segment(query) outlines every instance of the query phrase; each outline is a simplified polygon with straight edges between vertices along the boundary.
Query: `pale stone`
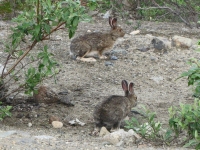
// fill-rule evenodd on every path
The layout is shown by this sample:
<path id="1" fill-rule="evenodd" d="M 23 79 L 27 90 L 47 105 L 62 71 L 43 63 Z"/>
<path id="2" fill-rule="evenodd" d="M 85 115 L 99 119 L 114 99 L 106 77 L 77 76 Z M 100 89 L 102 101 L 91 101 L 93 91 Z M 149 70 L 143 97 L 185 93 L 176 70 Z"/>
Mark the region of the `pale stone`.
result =
<path id="1" fill-rule="evenodd" d="M 111 133 L 108 133 L 104 134 L 103 139 L 105 141 L 117 146 L 119 146 L 123 144 L 125 141 L 125 143 L 131 141 L 140 141 L 141 137 L 134 131 L 132 130 L 134 129 L 130 129 L 128 132 L 123 130 L 124 129 L 120 129 Z M 103 130 L 105 132 L 107 131 L 108 132 L 104 127 L 100 130 Z"/>
<path id="2" fill-rule="evenodd" d="M 32 127 L 32 123 L 29 122 L 28 125 L 28 127 Z"/>
<path id="3" fill-rule="evenodd" d="M 53 127 L 56 128 L 62 128 L 63 127 L 63 123 L 59 121 L 53 121 L 52 124 Z"/>
<path id="4" fill-rule="evenodd" d="M 133 31 L 129 34 L 134 35 L 141 33 L 140 32 L 140 30 L 136 30 L 134 31 Z"/>
<path id="5" fill-rule="evenodd" d="M 192 39 L 180 36 L 175 35 L 172 39 L 173 46 L 175 46 L 181 48 L 190 48 L 192 45 Z"/>
<path id="6" fill-rule="evenodd" d="M 100 131 L 99 136 L 101 136 L 101 137 L 106 135 L 110 133 L 105 127 L 102 127 Z"/>

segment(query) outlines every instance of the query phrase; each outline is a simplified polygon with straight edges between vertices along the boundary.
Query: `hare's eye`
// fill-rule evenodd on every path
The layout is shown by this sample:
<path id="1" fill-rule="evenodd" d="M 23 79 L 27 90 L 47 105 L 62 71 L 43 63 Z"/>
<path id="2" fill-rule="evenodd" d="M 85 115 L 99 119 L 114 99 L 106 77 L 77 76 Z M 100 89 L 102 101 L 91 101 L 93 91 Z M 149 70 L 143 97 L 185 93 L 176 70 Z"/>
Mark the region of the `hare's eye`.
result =
<path id="1" fill-rule="evenodd" d="M 123 31 L 121 30 L 123 29 L 119 29 L 119 32 Z"/>

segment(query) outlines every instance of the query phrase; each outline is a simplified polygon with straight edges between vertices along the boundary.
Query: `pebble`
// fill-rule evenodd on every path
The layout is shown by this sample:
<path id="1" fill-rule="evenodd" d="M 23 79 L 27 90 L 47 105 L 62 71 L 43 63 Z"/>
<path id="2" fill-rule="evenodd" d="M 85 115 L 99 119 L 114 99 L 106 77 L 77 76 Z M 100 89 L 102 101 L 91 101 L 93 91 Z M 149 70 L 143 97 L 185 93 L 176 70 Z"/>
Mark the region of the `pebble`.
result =
<path id="1" fill-rule="evenodd" d="M 152 56 L 150 57 L 151 61 L 157 61 L 157 58 Z"/>
<path id="2" fill-rule="evenodd" d="M 62 128 L 63 127 L 63 123 L 59 121 L 53 121 L 52 124 L 53 127 L 56 128 Z"/>
<path id="3" fill-rule="evenodd" d="M 118 60 L 118 57 L 114 56 L 111 56 L 111 60 Z"/>
<path id="4" fill-rule="evenodd" d="M 29 122 L 28 125 L 28 127 L 32 127 L 32 123 Z"/>
<path id="5" fill-rule="evenodd" d="M 109 61 L 106 61 L 105 64 L 105 66 L 113 66 L 113 63 Z"/>
<path id="6" fill-rule="evenodd" d="M 127 53 L 127 51 L 123 49 L 117 48 L 115 50 L 114 48 L 111 52 L 111 54 L 121 54 L 126 55 Z"/>

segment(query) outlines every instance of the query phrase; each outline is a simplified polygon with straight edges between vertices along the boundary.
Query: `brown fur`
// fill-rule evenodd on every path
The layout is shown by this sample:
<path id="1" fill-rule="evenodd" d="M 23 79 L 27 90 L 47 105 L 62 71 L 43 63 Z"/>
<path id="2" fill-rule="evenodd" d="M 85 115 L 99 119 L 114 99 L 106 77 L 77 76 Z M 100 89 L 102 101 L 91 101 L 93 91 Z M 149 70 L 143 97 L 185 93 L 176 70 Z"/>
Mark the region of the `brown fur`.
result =
<path id="1" fill-rule="evenodd" d="M 126 117 L 133 107 L 137 105 L 137 97 L 134 92 L 133 87 L 133 83 L 130 83 L 128 89 L 128 84 L 126 80 L 123 80 L 122 83 L 122 87 L 125 93 L 125 96 L 112 95 L 107 99 L 97 105 L 94 112 L 94 118 L 96 126 L 96 127 L 98 130 L 103 126 L 104 126 L 108 129 L 112 129 L 119 128 L 122 120 Z"/>
<path id="2" fill-rule="evenodd" d="M 87 56 L 91 52 L 95 52 L 101 57 L 104 51 L 110 50 L 113 46 L 118 37 L 123 37 L 125 33 L 124 32 L 118 25 L 117 27 L 117 19 L 115 18 L 111 18 L 110 16 L 109 21 L 109 23 L 111 27 L 111 31 L 107 33 L 97 32 L 86 34 L 82 36 L 77 37 L 72 40 L 70 47 L 71 54 L 72 54 L 79 57 L 83 57 Z"/>

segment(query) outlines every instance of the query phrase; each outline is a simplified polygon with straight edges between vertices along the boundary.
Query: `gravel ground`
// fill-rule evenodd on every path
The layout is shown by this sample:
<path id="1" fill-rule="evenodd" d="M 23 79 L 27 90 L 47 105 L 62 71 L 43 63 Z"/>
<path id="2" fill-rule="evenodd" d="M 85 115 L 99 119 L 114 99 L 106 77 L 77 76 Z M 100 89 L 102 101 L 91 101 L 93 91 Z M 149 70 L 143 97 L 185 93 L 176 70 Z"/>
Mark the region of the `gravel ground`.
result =
<path id="1" fill-rule="evenodd" d="M 167 23 L 141 22 L 140 30 L 140 34 L 134 35 L 129 34 L 137 24 L 137 21 L 132 21 L 131 25 L 122 24 L 123 20 L 119 20 L 119 22 L 127 34 L 122 38 L 117 41 L 112 51 L 108 56 L 115 59 L 101 60 L 97 59 L 96 63 L 88 63 L 72 60 L 69 55 L 69 50 L 70 40 L 65 30 L 59 31 L 53 34 L 50 41 L 46 41 L 38 44 L 33 52 L 37 52 L 41 46 L 48 44 L 50 51 L 55 54 L 55 58 L 58 63 L 60 71 L 56 78 L 56 85 L 53 78 L 47 79 L 42 83 L 46 85 L 51 86 L 54 91 L 59 92 L 67 91 L 68 96 L 75 106 L 71 107 L 61 104 L 41 104 L 37 105 L 26 100 L 24 94 L 20 94 L 21 101 L 13 106 L 12 117 L 8 118 L 1 122 L 0 131 L 0 149 L 10 150 L 11 149 L 25 149 L 29 150 L 38 149 L 103 149 L 148 149 L 182 149 L 178 147 L 176 148 L 174 146 L 169 148 L 161 145 L 157 146 L 152 143 L 141 143 L 138 147 L 133 143 L 127 143 L 118 147 L 110 145 L 99 137 L 94 137 L 89 135 L 92 131 L 94 127 L 92 113 L 96 104 L 107 96 L 114 94 L 123 95 L 121 87 L 121 80 L 126 79 L 127 81 L 135 83 L 135 92 L 138 98 L 139 105 L 133 109 L 139 110 L 142 104 L 152 111 L 156 111 L 158 120 L 165 126 L 167 126 L 168 114 L 168 109 L 171 105 L 176 106 L 180 103 L 193 103 L 192 90 L 187 86 L 187 81 L 185 78 L 175 81 L 183 71 L 186 71 L 189 67 L 186 63 L 190 57 L 199 58 L 199 54 L 195 52 L 195 45 L 189 49 L 182 49 L 174 48 L 163 51 L 156 51 L 151 46 L 151 40 L 148 35 L 159 36 L 170 38 L 175 35 L 185 36 L 192 39 L 194 44 L 200 37 L 200 29 L 190 29 L 179 23 Z M 109 30 L 109 26 L 106 20 L 95 18 L 94 23 L 80 23 L 78 30 L 75 36 L 85 34 L 88 30 L 93 31 L 104 31 Z M 3 51 L 4 48 L 3 43 L 7 38 L 10 33 L 9 27 L 13 24 L 6 22 L 0 21 L 0 64 L 6 60 L 6 55 Z M 59 117 L 64 124 L 64 126 L 61 130 L 52 128 L 48 121 L 51 115 Z M 84 126 L 73 126 L 69 125 L 68 121 L 76 118 L 87 124 Z M 141 47 L 148 50 L 144 52 L 140 51 Z M 9 62 L 8 67 L 12 65 L 15 62 Z M 27 57 L 24 61 L 28 61 Z"/>

